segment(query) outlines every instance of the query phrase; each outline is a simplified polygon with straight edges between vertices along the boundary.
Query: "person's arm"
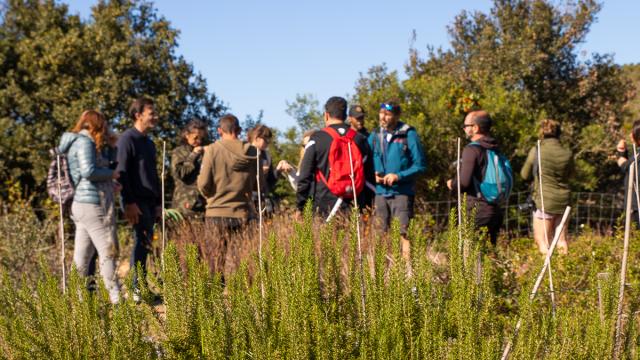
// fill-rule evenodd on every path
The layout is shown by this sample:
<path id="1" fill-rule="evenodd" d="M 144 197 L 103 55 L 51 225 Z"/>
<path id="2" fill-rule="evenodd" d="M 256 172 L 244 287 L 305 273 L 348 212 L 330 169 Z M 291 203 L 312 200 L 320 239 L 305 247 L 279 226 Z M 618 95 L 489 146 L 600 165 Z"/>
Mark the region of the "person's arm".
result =
<path id="1" fill-rule="evenodd" d="M 375 182 L 374 165 L 373 152 L 370 143 L 367 138 L 367 141 L 364 141 L 362 145 L 362 153 L 364 160 L 364 173 L 366 181 L 375 186 Z"/>
<path id="2" fill-rule="evenodd" d="M 316 151 L 315 140 L 312 138 L 306 146 L 301 164 L 300 166 L 296 192 L 297 204 L 297 209 L 301 211 L 304 210 L 305 204 L 309 200 L 311 187 L 314 181 L 314 170 L 316 167 L 316 163 L 315 159 L 316 155 Z"/>
<path id="3" fill-rule="evenodd" d="M 534 164 L 536 160 L 536 148 L 533 148 L 533 149 L 529 151 L 527 158 L 521 170 L 520 174 L 523 180 L 528 180 L 532 178 L 534 174 L 533 173 Z"/>
<path id="4" fill-rule="evenodd" d="M 187 154 L 181 149 L 175 149 L 172 154 L 171 163 L 171 170 L 173 178 L 179 179 L 184 182 L 188 180 L 197 170 L 197 162 L 202 155 L 200 152 L 192 151 Z"/>
<path id="5" fill-rule="evenodd" d="M 79 147 L 79 151 L 77 152 L 79 168 L 81 177 L 93 182 L 110 181 L 113 177 L 113 170 L 96 166 L 96 150 L 93 142 L 92 142 L 87 138 L 81 138 L 75 141 Z"/>
<path id="6" fill-rule="evenodd" d="M 411 161 L 411 166 L 408 168 L 398 173 L 398 180 L 402 181 L 406 179 L 411 179 L 416 175 L 424 173 L 426 170 L 426 158 L 422 147 L 416 131 L 413 129 L 407 132 L 407 144 Z"/>
<path id="7" fill-rule="evenodd" d="M 122 137 L 118 140 L 117 149 L 117 158 L 118 164 L 116 170 L 120 174 L 118 180 L 122 187 L 122 191 L 121 192 L 124 205 L 135 203 L 135 195 L 132 186 L 131 176 L 135 176 L 135 174 L 130 174 L 129 171 L 131 167 L 130 163 L 133 157 L 133 144 L 130 138 Z"/>
<path id="8" fill-rule="evenodd" d="M 201 166 L 201 169 L 197 179 L 197 187 L 203 196 L 207 198 L 212 197 L 215 193 L 215 189 L 213 175 L 213 164 L 214 152 L 213 145 L 209 145 L 205 150 Z"/>
<path id="9" fill-rule="evenodd" d="M 473 171 L 475 167 L 477 161 L 477 157 L 481 154 L 482 150 L 479 146 L 466 146 L 463 150 L 461 158 L 460 171 L 460 183 L 461 191 L 465 192 L 469 189 L 472 184 L 473 180 Z M 453 180 L 451 186 L 451 191 L 457 191 L 457 180 L 458 182 L 457 175 Z"/>

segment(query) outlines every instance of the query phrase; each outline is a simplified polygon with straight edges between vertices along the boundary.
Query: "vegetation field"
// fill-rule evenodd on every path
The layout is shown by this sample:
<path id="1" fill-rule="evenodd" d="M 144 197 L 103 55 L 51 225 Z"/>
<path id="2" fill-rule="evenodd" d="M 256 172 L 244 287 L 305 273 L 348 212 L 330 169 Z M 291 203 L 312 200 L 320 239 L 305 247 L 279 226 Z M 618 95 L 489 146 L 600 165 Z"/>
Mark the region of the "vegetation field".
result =
<path id="1" fill-rule="evenodd" d="M 552 265 L 555 290 L 555 313 L 551 303 L 546 279 L 533 302 L 527 299 L 543 262 L 531 239 L 501 239 L 496 249 L 486 244 L 484 235 L 464 225 L 462 252 L 456 227 L 437 234 L 430 232 L 424 216 L 418 216 L 412 227 L 413 276 L 408 279 L 400 253 L 396 230 L 388 238 L 380 235 L 364 221 L 361 247 L 363 263 L 360 267 L 354 222 L 320 224 L 308 214 L 299 222 L 285 216 L 268 220 L 260 264 L 257 229 L 252 229 L 235 239 L 244 243 L 238 255 L 243 265 L 223 282 L 199 258 L 197 247 L 188 244 L 200 230 L 173 231 L 164 254 L 164 270 L 156 257 L 143 292 L 144 302 L 135 304 L 127 292 L 119 305 L 111 306 L 102 285 L 96 293 L 86 291 L 85 281 L 72 272 L 68 281 L 66 293 L 62 294 L 55 238 L 55 220 L 39 220 L 27 205 L 13 207 L 0 217 L 2 273 L 0 284 L 0 358 L 7 359 L 243 358 L 392 359 L 402 358 L 499 359 L 507 341 L 513 340 L 512 359 L 557 358 L 567 359 L 610 358 L 613 352 L 622 239 L 620 230 L 612 237 L 597 236 L 588 229 L 572 237 L 569 254 L 554 257 Z M 624 358 L 638 358 L 639 332 L 639 238 L 633 235 L 624 309 Z M 129 239 L 121 228 L 122 262 L 126 262 Z M 516 338 L 514 328 L 519 317 L 523 322 Z M 154 302 L 149 289 L 159 294 L 162 300 Z"/>

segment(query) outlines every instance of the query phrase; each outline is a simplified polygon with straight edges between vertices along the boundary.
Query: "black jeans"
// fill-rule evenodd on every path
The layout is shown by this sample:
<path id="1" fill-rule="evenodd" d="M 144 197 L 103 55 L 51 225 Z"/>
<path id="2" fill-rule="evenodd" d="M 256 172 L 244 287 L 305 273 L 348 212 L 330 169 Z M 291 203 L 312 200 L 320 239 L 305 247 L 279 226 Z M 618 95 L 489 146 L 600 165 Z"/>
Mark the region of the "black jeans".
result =
<path id="1" fill-rule="evenodd" d="M 138 275 L 136 272 L 138 263 L 140 263 L 142 270 L 142 276 L 145 276 L 146 272 L 146 264 L 148 255 L 152 249 L 153 233 L 155 221 L 155 210 L 156 206 L 154 203 L 136 202 L 142 214 L 139 218 L 138 223 L 133 226 L 133 235 L 134 245 L 131 256 L 131 271 L 133 271 L 133 284 L 135 288 L 137 285 Z"/>
<path id="2" fill-rule="evenodd" d="M 478 228 L 486 227 L 490 238 L 491 244 L 495 246 L 497 243 L 498 234 L 503 222 L 503 210 L 497 205 L 491 205 L 484 201 L 471 197 L 467 197 L 468 210 L 467 215 L 471 215 L 473 209 L 476 208 L 475 223 L 475 227 Z"/>

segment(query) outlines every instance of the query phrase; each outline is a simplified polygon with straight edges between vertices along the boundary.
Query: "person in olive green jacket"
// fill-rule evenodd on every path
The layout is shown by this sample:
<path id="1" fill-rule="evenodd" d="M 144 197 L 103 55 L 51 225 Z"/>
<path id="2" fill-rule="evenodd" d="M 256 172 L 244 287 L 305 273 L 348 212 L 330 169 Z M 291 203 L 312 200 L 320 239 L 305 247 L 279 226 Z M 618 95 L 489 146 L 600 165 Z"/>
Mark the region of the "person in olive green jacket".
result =
<path id="1" fill-rule="evenodd" d="M 173 150 L 171 160 L 171 172 L 174 180 L 175 188 L 172 201 L 172 205 L 187 218 L 201 218 L 204 213 L 206 201 L 198 191 L 196 181 L 199 174 L 203 155 L 207 139 L 207 126 L 204 121 L 197 119 L 192 119 L 182 131 L 182 145 Z"/>
<path id="2" fill-rule="evenodd" d="M 565 209 L 569 205 L 571 192 L 568 179 L 573 176 L 574 168 L 573 155 L 571 151 L 563 147 L 559 142 L 560 130 L 559 122 L 549 119 L 544 119 L 541 124 L 541 137 L 540 154 L 541 172 L 538 165 L 537 145 L 532 148 L 521 171 L 521 175 L 524 180 L 534 179 L 533 197 L 536 207 L 533 218 L 534 239 L 541 253 L 546 254 L 556 227 L 560 222 Z M 559 251 L 566 254 L 568 250 L 565 227 L 557 244 Z M 542 206 L 539 173 L 542 177 L 542 192 L 544 203 L 544 210 Z M 545 237 L 545 224 L 547 234 Z"/>

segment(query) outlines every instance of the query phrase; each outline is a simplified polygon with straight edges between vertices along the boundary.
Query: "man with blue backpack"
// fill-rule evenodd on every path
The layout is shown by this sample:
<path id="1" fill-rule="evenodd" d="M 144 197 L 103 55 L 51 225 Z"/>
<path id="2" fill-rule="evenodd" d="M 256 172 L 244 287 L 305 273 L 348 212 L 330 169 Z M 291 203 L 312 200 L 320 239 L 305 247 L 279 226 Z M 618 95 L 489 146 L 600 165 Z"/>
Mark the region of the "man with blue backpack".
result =
<path id="1" fill-rule="evenodd" d="M 497 141 L 490 134 L 492 121 L 487 111 L 480 110 L 470 112 L 465 118 L 463 128 L 465 135 L 472 141 L 463 150 L 460 161 L 460 183 L 461 193 L 466 194 L 468 215 L 476 207 L 475 226 L 479 228 L 486 227 L 493 245 L 497 244 L 497 236 L 503 220 L 503 215 L 500 205 L 508 200 L 513 184 L 513 176 L 510 164 L 504 155 L 499 151 Z M 454 192 L 457 188 L 458 178 L 448 180 L 447 185 Z"/>
<path id="2" fill-rule="evenodd" d="M 380 127 L 369 135 L 369 144 L 373 152 L 373 160 L 375 176 L 375 210 L 376 216 L 384 232 L 388 231 L 392 218 L 397 218 L 400 224 L 401 246 L 402 255 L 407 263 L 407 274 L 411 276 L 410 255 L 410 243 L 407 237 L 407 232 L 410 220 L 413 216 L 413 209 L 417 176 L 426 172 L 426 159 L 416 129 L 400 121 L 401 111 L 400 105 L 392 100 L 381 104 L 379 114 Z"/>

